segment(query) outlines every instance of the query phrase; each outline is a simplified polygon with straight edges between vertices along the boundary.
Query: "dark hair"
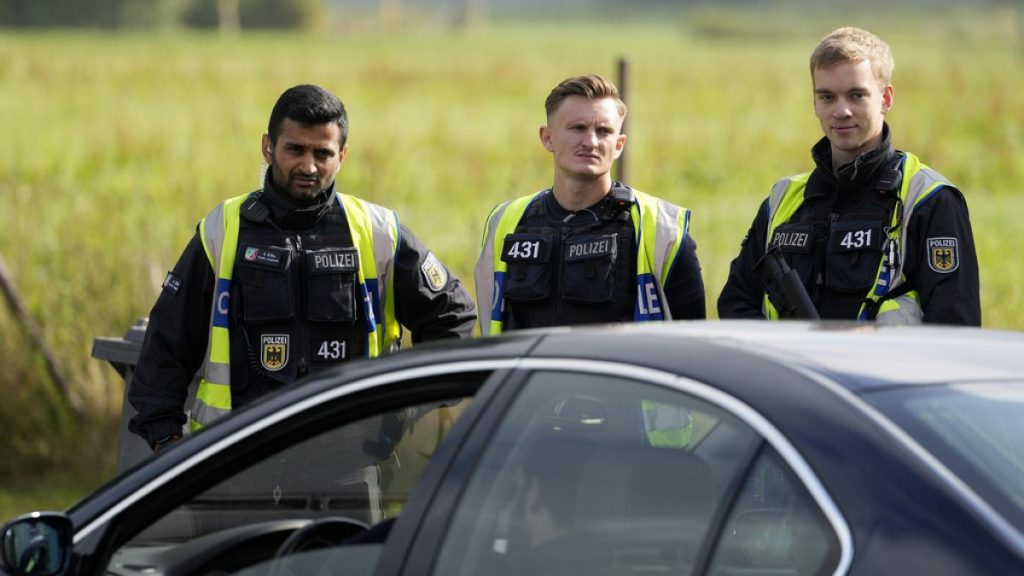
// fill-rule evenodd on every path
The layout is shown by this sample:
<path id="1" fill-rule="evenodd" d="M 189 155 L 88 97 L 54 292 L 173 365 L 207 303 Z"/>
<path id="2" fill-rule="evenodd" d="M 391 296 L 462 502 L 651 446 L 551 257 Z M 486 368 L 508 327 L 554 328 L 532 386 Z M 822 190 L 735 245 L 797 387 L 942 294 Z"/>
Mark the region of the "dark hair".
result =
<path id="1" fill-rule="evenodd" d="M 271 113 L 268 125 L 268 134 L 271 142 L 275 143 L 280 133 L 283 120 L 287 118 L 306 126 L 334 123 L 340 127 L 340 145 L 344 147 L 348 136 L 348 120 L 344 105 L 333 93 L 321 87 L 307 84 L 292 87 L 285 91 L 278 99 Z"/>
<path id="2" fill-rule="evenodd" d="M 598 100 L 606 98 L 614 98 L 619 115 L 625 118 L 627 109 L 624 103 L 621 99 L 617 88 L 611 81 L 599 75 L 591 74 L 592 75 L 572 77 L 562 81 L 550 92 L 545 102 L 546 115 L 549 120 L 555 113 L 563 101 L 570 96 L 581 96 L 589 100 Z"/>

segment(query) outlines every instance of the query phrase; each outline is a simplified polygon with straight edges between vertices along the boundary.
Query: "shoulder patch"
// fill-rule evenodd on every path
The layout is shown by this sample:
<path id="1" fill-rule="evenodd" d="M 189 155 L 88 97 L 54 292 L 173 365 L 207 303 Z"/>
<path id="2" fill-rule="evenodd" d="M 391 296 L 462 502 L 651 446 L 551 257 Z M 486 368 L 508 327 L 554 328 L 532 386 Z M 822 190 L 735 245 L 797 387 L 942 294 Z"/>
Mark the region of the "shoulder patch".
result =
<path id="1" fill-rule="evenodd" d="M 168 272 L 162 284 L 162 290 L 172 295 L 177 295 L 182 286 L 182 279 L 172 272 Z"/>
<path id="2" fill-rule="evenodd" d="M 959 264 L 958 249 L 958 239 L 954 237 L 927 238 L 928 256 L 928 262 L 929 266 L 934 272 L 941 273 L 950 273 L 958 269 Z"/>
<path id="3" fill-rule="evenodd" d="M 421 266 L 421 270 L 426 284 L 429 289 L 434 292 L 439 292 L 447 283 L 448 278 L 446 269 L 433 254 L 429 251 L 427 257 Z"/>

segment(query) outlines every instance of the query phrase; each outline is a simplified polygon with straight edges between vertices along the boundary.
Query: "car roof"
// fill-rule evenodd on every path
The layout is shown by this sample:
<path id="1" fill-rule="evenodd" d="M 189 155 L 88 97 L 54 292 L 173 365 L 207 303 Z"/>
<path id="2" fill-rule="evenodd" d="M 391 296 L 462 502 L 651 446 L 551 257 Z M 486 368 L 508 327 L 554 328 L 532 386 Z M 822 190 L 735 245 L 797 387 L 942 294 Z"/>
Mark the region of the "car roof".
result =
<path id="1" fill-rule="evenodd" d="M 723 361 L 731 357 L 756 356 L 762 361 L 813 371 L 825 375 L 855 392 L 897 385 L 924 384 L 1020 379 L 1024 372 L 1024 334 L 1000 330 L 949 326 L 885 326 L 848 322 L 681 321 L 668 323 L 626 324 L 592 327 L 577 327 L 531 332 L 546 335 L 544 343 L 538 346 L 547 355 L 557 355 L 560 348 L 570 355 L 580 355 L 582 347 L 569 341 L 587 339 L 586 347 L 600 349 L 596 344 L 603 339 L 612 339 L 625 355 L 635 354 L 650 358 L 683 350 L 699 344 L 722 355 Z"/>

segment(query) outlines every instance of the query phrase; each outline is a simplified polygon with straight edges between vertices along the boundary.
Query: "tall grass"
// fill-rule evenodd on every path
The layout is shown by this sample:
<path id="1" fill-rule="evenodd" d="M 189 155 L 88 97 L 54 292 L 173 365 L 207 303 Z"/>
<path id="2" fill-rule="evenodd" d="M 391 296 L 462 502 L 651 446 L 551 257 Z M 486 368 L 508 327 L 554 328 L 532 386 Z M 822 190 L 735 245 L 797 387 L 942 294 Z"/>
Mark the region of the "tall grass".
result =
<path id="1" fill-rule="evenodd" d="M 21 291 L 88 407 L 87 419 L 79 425 L 62 412 L 40 362 L 5 310 L 0 311 L 1 389 L 0 479 L 63 467 L 83 471 L 83 490 L 111 473 L 123 384 L 113 370 L 89 356 L 93 337 L 123 334 L 136 318 L 148 314 L 165 271 L 171 268 L 198 221 L 218 200 L 256 188 L 260 172 L 259 141 L 275 98 L 290 85 L 311 82 L 329 87 L 343 98 L 351 119 L 350 152 L 338 178 L 342 190 L 391 207 L 470 286 L 483 218 L 496 202 L 548 186 L 552 163 L 536 137 L 548 89 L 565 76 L 594 72 L 613 76 L 617 57 L 631 60 L 629 135 L 630 184 L 691 208 L 711 314 L 732 258 L 758 204 L 776 178 L 809 169 L 808 149 L 820 133 L 812 113 L 807 58 L 817 39 L 833 27 L 849 23 L 867 26 L 890 40 L 897 58 L 895 107 L 889 118 L 898 147 L 913 151 L 964 189 L 970 205 L 982 268 L 982 300 L 985 326 L 1014 329 L 1024 328 L 1020 218 L 1024 203 L 1017 191 L 1024 167 L 1024 76 L 1011 12 L 978 13 L 947 13 L 904 19 L 840 18 L 794 19 L 785 15 L 689 13 L 658 24 L 493 26 L 455 35 L 420 29 L 400 36 L 305 37 L 270 35 L 225 39 L 201 35 L 104 35 L 43 33 L 0 35 L 0 98 L 6 148 L 0 159 L 0 247 Z"/>

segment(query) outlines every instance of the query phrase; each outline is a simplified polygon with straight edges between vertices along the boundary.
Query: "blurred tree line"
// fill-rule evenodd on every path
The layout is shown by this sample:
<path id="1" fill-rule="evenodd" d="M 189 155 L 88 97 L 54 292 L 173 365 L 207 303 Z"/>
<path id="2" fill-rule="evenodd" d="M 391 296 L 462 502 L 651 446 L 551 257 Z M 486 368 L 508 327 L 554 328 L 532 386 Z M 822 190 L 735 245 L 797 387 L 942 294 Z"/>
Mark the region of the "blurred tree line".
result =
<path id="1" fill-rule="evenodd" d="M 0 27 L 54 27 L 115 29 L 181 27 L 236 29 L 302 29 L 311 27 L 327 11 L 322 0 L 57 0 L 0 0 Z"/>

